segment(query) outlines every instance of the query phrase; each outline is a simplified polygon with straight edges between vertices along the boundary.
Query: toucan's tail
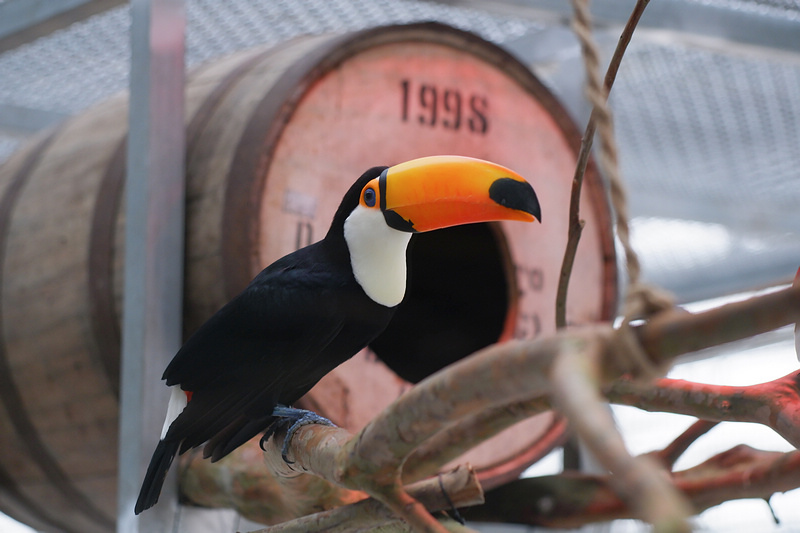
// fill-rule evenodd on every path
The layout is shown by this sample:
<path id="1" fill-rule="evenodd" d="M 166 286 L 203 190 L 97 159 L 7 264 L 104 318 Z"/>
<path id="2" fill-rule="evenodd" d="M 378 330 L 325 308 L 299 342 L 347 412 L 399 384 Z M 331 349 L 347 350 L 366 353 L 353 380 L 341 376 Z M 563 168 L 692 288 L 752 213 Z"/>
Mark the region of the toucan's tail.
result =
<path id="1" fill-rule="evenodd" d="M 169 468 L 180 447 L 180 441 L 169 439 L 160 440 L 154 452 L 150 462 L 135 506 L 135 514 L 139 514 L 157 503 L 160 494 Z"/>

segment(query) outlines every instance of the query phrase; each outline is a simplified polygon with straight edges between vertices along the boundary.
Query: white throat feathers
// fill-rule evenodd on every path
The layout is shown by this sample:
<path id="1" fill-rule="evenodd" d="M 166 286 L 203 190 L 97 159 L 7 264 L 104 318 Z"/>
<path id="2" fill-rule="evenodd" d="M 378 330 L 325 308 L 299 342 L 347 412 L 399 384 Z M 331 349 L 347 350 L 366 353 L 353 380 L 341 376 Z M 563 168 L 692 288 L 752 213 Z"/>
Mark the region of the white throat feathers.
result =
<path id="1" fill-rule="evenodd" d="M 346 219 L 344 225 L 344 235 L 350 254 L 351 264 L 355 278 L 367 295 L 376 302 L 388 307 L 393 307 L 399 304 L 405 295 L 407 275 L 406 250 L 412 234 L 396 230 L 387 225 L 381 211 L 377 209 L 371 209 L 358 205 Z"/>

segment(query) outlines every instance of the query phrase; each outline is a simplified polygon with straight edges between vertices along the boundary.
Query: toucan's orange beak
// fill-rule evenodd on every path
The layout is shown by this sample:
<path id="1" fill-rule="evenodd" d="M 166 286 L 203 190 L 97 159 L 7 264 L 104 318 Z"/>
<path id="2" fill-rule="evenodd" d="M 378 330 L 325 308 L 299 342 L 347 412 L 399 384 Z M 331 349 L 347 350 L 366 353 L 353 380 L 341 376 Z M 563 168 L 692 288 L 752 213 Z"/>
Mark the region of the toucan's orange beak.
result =
<path id="1" fill-rule="evenodd" d="M 421 232 L 470 223 L 503 220 L 513 220 L 531 222 L 535 219 L 541 220 L 541 209 L 535 193 L 531 185 L 516 173 L 502 166 L 483 160 L 458 156 L 435 156 L 417 159 L 387 168 L 379 177 L 368 185 L 379 191 L 380 206 L 389 225 L 401 231 Z"/>

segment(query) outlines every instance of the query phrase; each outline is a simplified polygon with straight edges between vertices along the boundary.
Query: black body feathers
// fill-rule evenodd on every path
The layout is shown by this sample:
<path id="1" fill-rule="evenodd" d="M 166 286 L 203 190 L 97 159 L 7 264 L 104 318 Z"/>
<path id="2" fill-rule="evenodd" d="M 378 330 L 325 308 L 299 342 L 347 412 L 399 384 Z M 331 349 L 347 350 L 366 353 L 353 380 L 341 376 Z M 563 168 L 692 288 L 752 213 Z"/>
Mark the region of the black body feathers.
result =
<path id="1" fill-rule="evenodd" d="M 324 239 L 284 257 L 266 268 L 236 297 L 217 312 L 188 339 L 165 370 L 163 377 L 169 386 L 176 385 L 193 394 L 187 406 L 174 421 L 153 454 L 135 509 L 137 514 L 156 503 L 167 471 L 175 455 L 205 443 L 204 456 L 218 460 L 263 431 L 273 422 L 272 411 L 276 405 L 292 405 L 326 374 L 366 346 L 385 329 L 394 311 L 371 300 L 355 280 L 343 231 L 344 221 L 358 203 L 358 196 L 365 183 L 380 174 L 383 168 L 374 168 L 366 172 L 346 194 Z"/>

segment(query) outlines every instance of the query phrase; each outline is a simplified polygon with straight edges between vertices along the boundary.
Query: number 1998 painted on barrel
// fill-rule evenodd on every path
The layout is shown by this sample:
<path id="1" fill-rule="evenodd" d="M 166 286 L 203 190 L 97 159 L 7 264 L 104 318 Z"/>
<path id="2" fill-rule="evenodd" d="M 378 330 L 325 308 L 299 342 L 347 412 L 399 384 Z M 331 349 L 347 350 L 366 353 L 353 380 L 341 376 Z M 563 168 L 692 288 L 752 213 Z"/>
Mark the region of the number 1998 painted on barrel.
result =
<path id="1" fill-rule="evenodd" d="M 489 106 L 487 97 L 477 94 L 464 94 L 457 88 L 444 88 L 431 84 L 422 83 L 417 85 L 410 80 L 404 78 L 401 82 L 402 95 L 401 118 L 403 122 L 416 122 L 422 125 L 432 127 L 440 126 L 445 129 L 455 131 L 464 130 L 485 136 L 489 128 L 488 110 Z"/>

